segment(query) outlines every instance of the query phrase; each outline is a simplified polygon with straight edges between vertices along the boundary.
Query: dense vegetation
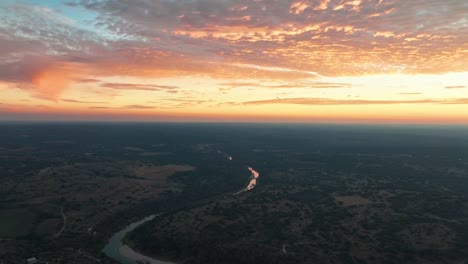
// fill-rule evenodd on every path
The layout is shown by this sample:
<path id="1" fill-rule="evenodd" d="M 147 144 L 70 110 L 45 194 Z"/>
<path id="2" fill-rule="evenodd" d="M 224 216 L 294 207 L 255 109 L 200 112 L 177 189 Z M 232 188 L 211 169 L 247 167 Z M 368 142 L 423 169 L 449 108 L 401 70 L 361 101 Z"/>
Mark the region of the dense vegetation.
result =
<path id="1" fill-rule="evenodd" d="M 167 212 L 139 229 L 128 238 L 138 249 L 148 254 L 190 263 L 424 263 L 430 261 L 437 263 L 466 260 L 468 256 L 468 235 L 465 228 L 468 223 L 468 174 L 467 145 L 461 134 L 421 129 L 372 127 L 364 129 L 359 127 L 273 126 L 245 126 L 238 130 L 219 133 L 225 137 L 200 151 L 200 157 L 207 156 L 208 164 L 201 160 L 198 172 L 173 176 L 173 180 L 184 184 L 184 197 L 190 201 L 211 197 L 185 207 L 181 210 Z M 239 188 L 239 178 L 248 177 L 247 164 L 261 173 L 258 187 L 250 192 L 232 196 Z M 221 160 L 217 148 L 233 155 L 235 161 Z"/>
<path id="2" fill-rule="evenodd" d="M 126 237 L 126 243 L 145 254 L 186 263 L 453 263 L 468 261 L 468 140 L 467 127 L 298 125 L 262 124 L 58 124 L 2 124 L 0 142 L 0 176 L 3 184 L 0 188 L 0 250 L 0 262 L 17 263 L 33 255 L 44 261 L 61 261 L 71 263 L 89 263 L 91 257 L 112 262 L 99 252 L 111 235 L 130 222 L 153 213 L 161 214 Z M 251 191 L 233 195 L 249 183 L 248 165 L 260 173 L 257 187 Z M 190 165 L 197 169 L 164 174 L 157 168 L 169 168 L 174 164 Z M 57 237 L 63 224 L 62 212 L 67 216 L 67 225 Z"/>

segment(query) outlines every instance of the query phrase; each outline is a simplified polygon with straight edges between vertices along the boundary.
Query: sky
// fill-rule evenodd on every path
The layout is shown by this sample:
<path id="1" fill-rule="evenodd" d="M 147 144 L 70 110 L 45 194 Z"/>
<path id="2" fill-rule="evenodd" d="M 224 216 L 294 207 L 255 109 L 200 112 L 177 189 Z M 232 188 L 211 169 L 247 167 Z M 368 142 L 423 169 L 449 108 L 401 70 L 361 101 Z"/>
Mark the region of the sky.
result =
<path id="1" fill-rule="evenodd" d="M 0 8 L 0 120 L 163 121 L 330 122 L 411 123 L 443 123 L 468 124 L 468 1 L 460 0 L 173 0 L 1 0 Z"/>

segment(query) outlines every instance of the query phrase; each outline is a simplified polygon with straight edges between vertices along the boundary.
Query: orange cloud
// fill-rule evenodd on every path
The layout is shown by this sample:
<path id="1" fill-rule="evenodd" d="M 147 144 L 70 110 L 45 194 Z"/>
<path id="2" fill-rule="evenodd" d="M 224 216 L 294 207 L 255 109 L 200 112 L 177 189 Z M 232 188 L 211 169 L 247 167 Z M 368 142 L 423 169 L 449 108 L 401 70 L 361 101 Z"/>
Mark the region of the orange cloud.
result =
<path id="1" fill-rule="evenodd" d="M 8 83 L 17 83 L 16 87 L 28 92 L 33 96 L 37 98 L 55 101 L 57 101 L 62 93 L 77 75 L 85 73 L 83 66 L 77 63 L 65 62 L 57 60 L 51 57 L 43 56 L 24 56 L 22 60 L 13 65 L 9 64 L 6 68 L 3 74 L 7 76 L 4 81 Z"/>
<path id="2" fill-rule="evenodd" d="M 225 102 L 233 101 L 230 106 L 241 112 L 246 108 L 260 108 L 275 112 L 282 106 L 298 109 L 320 105 L 324 106 L 365 105 L 367 109 L 404 104 L 431 106 L 466 104 L 466 99 L 444 99 L 443 91 L 451 96 L 462 97 L 461 90 L 435 90 L 443 87 L 450 89 L 465 87 L 463 82 L 449 81 L 425 85 L 429 91 L 423 94 L 436 97 L 418 100 L 399 101 L 397 96 L 402 90 L 390 91 L 376 82 L 346 84 L 348 78 L 375 74 L 400 76 L 425 73 L 467 72 L 468 68 L 466 13 L 467 3 L 455 0 L 425 2 L 400 0 L 322 0 L 266 1 L 253 0 L 237 1 L 201 0 L 185 1 L 142 1 L 137 5 L 120 5 L 111 0 L 100 0 L 98 5 L 95 1 L 76 1 L 63 6 L 71 9 L 66 12 L 8 1 L 0 7 L 12 14 L 1 18 L 0 33 L 0 78 L 2 94 L 12 98 L 2 99 L 4 104 L 21 102 L 27 95 L 13 89 L 18 87 L 34 97 L 49 100 L 49 106 L 58 101 L 64 112 L 79 109 L 85 102 L 72 97 L 94 93 L 99 97 L 92 102 L 109 101 L 109 106 L 92 106 L 86 111 L 131 112 L 145 113 L 163 109 L 174 112 L 218 105 L 228 108 Z M 84 12 L 96 12 L 96 20 L 85 26 L 63 15 L 78 9 Z M 157 108 L 147 105 L 148 98 L 143 96 L 149 91 L 165 91 L 152 94 Z M 156 78 L 173 78 L 174 84 L 164 79 L 166 85 L 157 85 Z M 359 96 L 363 100 L 341 100 L 348 94 Z M 395 97 L 379 99 L 378 90 Z M 408 87 L 417 91 L 422 88 L 415 82 Z M 252 101 L 241 105 L 242 97 Z M 74 90 L 66 91 L 72 81 Z M 345 94 L 340 94 L 342 88 L 349 88 Z M 190 85 L 190 78 L 200 84 Z M 296 98 L 278 99 L 282 95 Z M 194 100 L 184 96 L 191 93 Z M 288 94 L 280 93 L 288 87 Z M 314 98 L 320 96 L 336 98 Z M 210 102 L 197 103 L 205 99 Z"/>
<path id="3" fill-rule="evenodd" d="M 54 66 L 50 68 L 42 69 L 38 72 L 34 73 L 31 77 L 31 83 L 35 86 L 32 92 L 38 97 L 54 100 L 58 100 L 63 90 L 70 84 L 71 80 L 71 73 L 59 67 Z"/>
<path id="4" fill-rule="evenodd" d="M 314 10 L 326 10 L 328 8 L 328 4 L 329 4 L 331 0 L 320 0 L 319 6 L 318 4 L 315 8 L 314 6 Z"/>
<path id="5" fill-rule="evenodd" d="M 292 13 L 297 15 L 302 13 L 304 10 L 310 6 L 310 2 L 309 4 L 308 1 L 297 1 L 292 3 L 289 9 L 289 13 Z"/>

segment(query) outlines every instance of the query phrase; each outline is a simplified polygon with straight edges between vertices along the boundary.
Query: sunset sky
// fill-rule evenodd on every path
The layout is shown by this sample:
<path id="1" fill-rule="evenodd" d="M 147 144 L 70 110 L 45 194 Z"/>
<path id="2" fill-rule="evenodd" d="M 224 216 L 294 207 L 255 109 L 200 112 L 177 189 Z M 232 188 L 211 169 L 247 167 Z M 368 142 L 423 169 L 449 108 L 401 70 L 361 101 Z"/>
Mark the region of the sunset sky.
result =
<path id="1" fill-rule="evenodd" d="M 18 1 L 0 0 L 0 120 L 215 121 L 374 122 L 435 123 L 468 123 L 468 0 L 301 0 L 297 1 L 277 0 L 42 0 Z"/>

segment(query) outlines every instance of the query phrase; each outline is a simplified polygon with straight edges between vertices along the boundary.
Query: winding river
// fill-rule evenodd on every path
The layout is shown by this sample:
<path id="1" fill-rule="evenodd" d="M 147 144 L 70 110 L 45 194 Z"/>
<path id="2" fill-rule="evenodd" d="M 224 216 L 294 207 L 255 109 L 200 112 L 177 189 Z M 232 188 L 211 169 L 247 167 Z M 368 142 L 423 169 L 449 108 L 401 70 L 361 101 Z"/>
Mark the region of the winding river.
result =
<path id="1" fill-rule="evenodd" d="M 174 263 L 160 260 L 149 257 L 137 252 L 128 246 L 123 243 L 122 241 L 126 234 L 133 231 L 139 226 L 155 218 L 156 215 L 151 215 L 144 218 L 139 221 L 132 223 L 125 228 L 116 233 L 111 237 L 106 245 L 103 249 L 102 252 L 111 258 L 123 264 L 138 264 L 138 262 L 148 264 L 176 264 Z M 247 167 L 251 173 L 251 179 L 247 187 L 243 188 L 242 190 L 235 194 L 236 195 L 246 191 L 252 190 L 256 185 L 257 179 L 260 174 L 251 167 Z"/>
<path id="2" fill-rule="evenodd" d="M 248 185 L 247 186 L 236 193 L 233 195 L 238 195 L 244 192 L 249 191 L 255 188 L 256 184 L 257 184 L 257 180 L 260 174 L 251 167 L 249 165 L 248 169 L 251 173 L 251 179 Z"/>

